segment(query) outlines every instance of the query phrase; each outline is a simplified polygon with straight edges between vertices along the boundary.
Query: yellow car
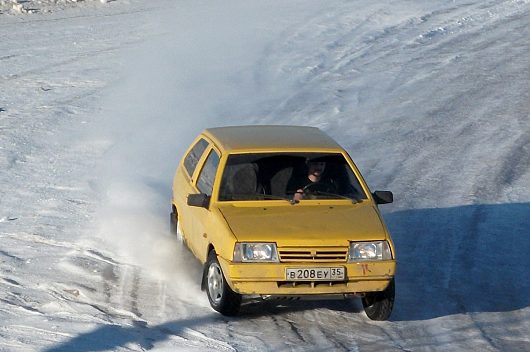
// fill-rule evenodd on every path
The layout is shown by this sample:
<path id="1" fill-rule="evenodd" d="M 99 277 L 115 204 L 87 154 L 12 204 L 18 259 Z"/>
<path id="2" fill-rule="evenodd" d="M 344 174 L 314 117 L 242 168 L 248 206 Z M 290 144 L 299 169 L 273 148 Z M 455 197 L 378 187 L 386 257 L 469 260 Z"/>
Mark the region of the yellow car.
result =
<path id="1" fill-rule="evenodd" d="M 202 284 L 213 309 L 225 315 L 234 315 L 238 313 L 243 295 L 278 296 L 294 296 L 357 295 L 361 297 L 365 312 L 371 320 L 386 320 L 390 316 L 394 301 L 395 248 L 376 204 L 391 203 L 394 197 L 390 191 L 370 192 L 359 171 L 345 150 L 329 136 L 317 128 L 294 126 L 237 126 L 206 129 L 195 139 L 178 166 L 173 182 L 171 228 L 204 266 Z"/>

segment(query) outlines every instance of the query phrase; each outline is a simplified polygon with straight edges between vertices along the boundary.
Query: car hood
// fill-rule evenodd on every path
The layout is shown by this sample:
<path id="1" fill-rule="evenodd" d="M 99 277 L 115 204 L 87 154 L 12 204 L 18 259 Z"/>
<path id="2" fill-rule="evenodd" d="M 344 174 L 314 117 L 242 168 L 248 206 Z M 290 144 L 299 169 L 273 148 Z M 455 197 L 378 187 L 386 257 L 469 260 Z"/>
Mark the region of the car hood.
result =
<path id="1" fill-rule="evenodd" d="M 280 246 L 347 246 L 349 241 L 359 241 L 382 240 L 386 238 L 385 228 L 374 206 L 370 204 L 361 204 L 333 206 L 315 205 L 308 206 L 297 204 L 299 205 L 264 207 L 227 205 L 219 208 L 238 241 L 243 242 L 275 242 Z"/>

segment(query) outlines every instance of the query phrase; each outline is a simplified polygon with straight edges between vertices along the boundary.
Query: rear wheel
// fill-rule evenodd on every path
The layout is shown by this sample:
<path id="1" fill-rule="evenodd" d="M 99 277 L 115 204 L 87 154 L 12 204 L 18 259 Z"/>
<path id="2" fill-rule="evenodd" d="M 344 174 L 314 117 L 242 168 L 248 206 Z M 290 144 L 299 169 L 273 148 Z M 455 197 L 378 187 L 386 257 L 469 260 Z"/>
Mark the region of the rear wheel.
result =
<path id="1" fill-rule="evenodd" d="M 205 268 L 205 287 L 209 301 L 213 309 L 227 316 L 232 316 L 238 313 L 241 303 L 241 295 L 233 291 L 229 286 L 226 281 L 217 257 L 216 253 L 212 250 L 208 256 L 207 262 Z"/>
<path id="2" fill-rule="evenodd" d="M 371 320 L 375 320 L 380 321 L 387 320 L 390 316 L 393 308 L 395 296 L 395 284 L 394 279 L 392 279 L 386 289 L 382 291 L 378 292 L 371 292 L 366 294 L 362 299 L 362 303 L 366 314 Z"/>
<path id="3" fill-rule="evenodd" d="M 175 234 L 176 236 L 177 232 L 178 217 L 176 211 L 176 210 L 173 206 L 172 212 L 170 214 L 170 230 L 171 234 Z"/>
<path id="4" fill-rule="evenodd" d="M 184 243 L 184 238 L 182 232 L 178 216 L 175 209 L 173 209 L 173 211 L 170 215 L 170 230 L 172 234 L 176 236 L 179 248 L 184 247 L 185 241 Z"/>

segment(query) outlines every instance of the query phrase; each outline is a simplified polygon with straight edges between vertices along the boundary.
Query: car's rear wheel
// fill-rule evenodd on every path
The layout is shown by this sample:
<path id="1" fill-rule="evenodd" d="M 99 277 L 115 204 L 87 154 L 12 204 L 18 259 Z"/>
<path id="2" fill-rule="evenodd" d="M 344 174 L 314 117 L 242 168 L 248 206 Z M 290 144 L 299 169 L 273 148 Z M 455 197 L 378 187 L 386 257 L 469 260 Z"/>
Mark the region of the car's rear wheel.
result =
<path id="1" fill-rule="evenodd" d="M 375 320 L 380 321 L 387 320 L 390 316 L 393 308 L 395 296 L 395 284 L 394 279 L 392 279 L 386 289 L 382 291 L 378 292 L 371 292 L 366 294 L 362 299 L 362 303 L 366 314 L 371 320 Z"/>
<path id="2" fill-rule="evenodd" d="M 170 214 L 170 230 L 171 234 L 175 234 L 176 236 L 178 229 L 177 225 L 178 223 L 178 217 L 176 211 L 176 210 L 173 206 L 172 211 Z"/>
<path id="3" fill-rule="evenodd" d="M 216 254 L 212 249 L 208 257 L 205 269 L 206 290 L 209 301 L 213 309 L 227 316 L 232 316 L 238 313 L 241 303 L 241 295 L 233 291 L 229 286 L 226 281 Z"/>
<path id="4" fill-rule="evenodd" d="M 172 234 L 176 236 L 179 248 L 184 247 L 184 243 L 185 244 L 183 235 L 178 216 L 175 209 L 173 209 L 173 211 L 170 215 L 170 230 Z"/>

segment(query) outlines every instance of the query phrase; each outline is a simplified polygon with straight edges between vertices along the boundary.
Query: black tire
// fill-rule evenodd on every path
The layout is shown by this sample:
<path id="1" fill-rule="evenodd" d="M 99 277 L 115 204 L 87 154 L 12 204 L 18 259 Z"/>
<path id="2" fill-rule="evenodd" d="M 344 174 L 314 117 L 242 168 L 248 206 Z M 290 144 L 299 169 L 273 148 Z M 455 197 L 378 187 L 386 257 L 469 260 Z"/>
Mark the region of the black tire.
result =
<path id="1" fill-rule="evenodd" d="M 212 308 L 225 316 L 236 316 L 240 309 L 242 296 L 231 289 L 227 283 L 216 255 L 215 251 L 212 250 L 209 254 L 205 267 L 204 277 L 205 283 L 205 287 L 208 298 Z"/>
<path id="2" fill-rule="evenodd" d="M 175 210 L 174 208 L 170 214 L 170 230 L 171 234 L 176 235 L 177 233 L 177 215 Z"/>
<path id="3" fill-rule="evenodd" d="M 382 291 L 378 292 L 372 292 L 368 293 L 362 298 L 362 302 L 366 315 L 372 320 L 381 321 L 388 320 L 392 312 L 393 307 L 395 298 L 395 283 L 394 279 L 392 279 L 386 289 Z"/>
<path id="4" fill-rule="evenodd" d="M 174 209 L 172 213 L 170 215 L 170 230 L 172 234 L 176 237 L 177 241 L 177 246 L 179 249 L 184 248 L 186 248 L 185 240 L 184 239 L 181 228 L 179 226 L 179 221 L 178 216 L 175 209 Z"/>

